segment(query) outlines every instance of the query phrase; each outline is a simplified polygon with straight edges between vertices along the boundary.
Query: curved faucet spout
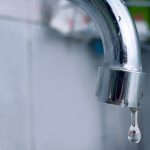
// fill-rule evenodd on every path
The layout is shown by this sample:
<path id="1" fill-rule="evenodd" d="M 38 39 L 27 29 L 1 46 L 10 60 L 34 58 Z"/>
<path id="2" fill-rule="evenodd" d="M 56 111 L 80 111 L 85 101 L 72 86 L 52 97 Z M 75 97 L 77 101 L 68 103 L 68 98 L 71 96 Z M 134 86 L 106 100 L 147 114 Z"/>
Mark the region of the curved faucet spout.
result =
<path id="1" fill-rule="evenodd" d="M 117 67 L 121 67 L 125 69 L 130 70 L 140 71 L 142 68 L 141 63 L 141 59 L 140 48 L 137 33 L 133 22 L 124 2 L 119 0 L 69 0 L 77 4 L 87 12 L 91 17 L 96 24 L 98 29 L 99 29 L 101 38 L 102 38 L 104 49 L 104 60 L 105 66 Z"/>
<path id="2" fill-rule="evenodd" d="M 93 20 L 96 24 L 99 30 L 101 38 L 103 43 L 104 51 L 104 66 L 99 69 L 98 82 L 96 94 L 99 99 L 104 102 L 121 106 L 133 108 L 138 108 L 140 104 L 140 100 L 142 96 L 143 88 L 144 75 L 142 72 L 141 54 L 138 37 L 135 25 L 129 12 L 123 0 L 68 0 L 75 3 L 85 10 Z"/>

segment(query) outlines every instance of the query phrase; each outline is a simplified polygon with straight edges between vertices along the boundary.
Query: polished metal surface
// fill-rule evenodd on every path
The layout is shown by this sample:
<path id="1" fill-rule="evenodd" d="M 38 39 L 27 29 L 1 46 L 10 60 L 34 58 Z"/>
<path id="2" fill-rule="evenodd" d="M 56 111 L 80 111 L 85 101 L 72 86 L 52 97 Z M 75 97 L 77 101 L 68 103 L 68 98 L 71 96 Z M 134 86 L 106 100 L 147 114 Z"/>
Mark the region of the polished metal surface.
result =
<path id="1" fill-rule="evenodd" d="M 140 104 L 140 100 L 142 96 L 144 74 L 142 73 L 141 54 L 138 37 L 135 25 L 131 16 L 128 10 L 124 1 L 122 0 L 68 0 L 78 5 L 86 11 L 96 24 L 98 29 L 99 29 L 104 48 L 104 68 L 100 71 L 97 89 L 97 93 L 98 99 L 102 101 L 107 103 L 114 104 L 126 107 L 138 108 Z"/>
<path id="2" fill-rule="evenodd" d="M 137 108 L 139 107 L 141 103 L 141 99 L 143 95 L 143 86 L 144 82 L 145 74 L 140 72 L 135 72 L 125 70 L 110 68 L 101 67 L 100 69 L 99 67 L 98 84 L 96 92 L 96 95 L 101 101 L 116 105 L 119 105 L 123 107 Z"/>

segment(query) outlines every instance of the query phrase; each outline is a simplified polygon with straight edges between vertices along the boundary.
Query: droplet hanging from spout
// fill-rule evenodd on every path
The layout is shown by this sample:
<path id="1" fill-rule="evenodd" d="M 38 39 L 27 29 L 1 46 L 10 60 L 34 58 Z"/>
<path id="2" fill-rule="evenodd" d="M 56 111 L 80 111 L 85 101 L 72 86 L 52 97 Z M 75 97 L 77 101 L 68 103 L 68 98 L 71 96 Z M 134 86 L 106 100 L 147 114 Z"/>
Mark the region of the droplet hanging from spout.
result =
<path id="1" fill-rule="evenodd" d="M 136 109 L 131 109 L 131 125 L 129 129 L 128 136 L 129 141 L 133 142 L 134 143 L 139 143 L 141 140 L 141 132 L 138 126 L 138 110 Z"/>

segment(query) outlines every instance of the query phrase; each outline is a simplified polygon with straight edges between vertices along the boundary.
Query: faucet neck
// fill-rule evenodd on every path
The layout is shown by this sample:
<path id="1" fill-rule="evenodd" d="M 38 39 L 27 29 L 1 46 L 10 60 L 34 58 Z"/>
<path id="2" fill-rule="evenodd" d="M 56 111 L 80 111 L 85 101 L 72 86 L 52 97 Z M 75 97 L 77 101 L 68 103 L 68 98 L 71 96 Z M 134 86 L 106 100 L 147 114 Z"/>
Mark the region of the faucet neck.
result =
<path id="1" fill-rule="evenodd" d="M 78 5 L 86 11 L 96 24 L 97 27 L 100 33 L 100 36 L 102 40 L 104 49 L 104 64 L 105 66 L 109 66 L 118 67 L 127 70 L 142 71 L 141 58 L 141 54 L 140 50 L 139 41 L 136 30 L 135 25 L 129 12 L 123 0 L 70 0 Z"/>

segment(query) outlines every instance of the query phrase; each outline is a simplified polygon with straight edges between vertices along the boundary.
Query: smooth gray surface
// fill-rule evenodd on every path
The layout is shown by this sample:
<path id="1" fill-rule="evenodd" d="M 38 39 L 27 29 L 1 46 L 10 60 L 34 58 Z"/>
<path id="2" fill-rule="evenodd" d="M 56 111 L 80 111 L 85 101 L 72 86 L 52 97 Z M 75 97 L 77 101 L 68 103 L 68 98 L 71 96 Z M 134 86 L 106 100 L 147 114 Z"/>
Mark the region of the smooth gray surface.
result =
<path id="1" fill-rule="evenodd" d="M 70 46 L 65 40 L 52 36 L 51 33 L 49 35 L 45 35 L 46 31 L 46 27 L 44 31 L 44 29 L 40 27 L 33 27 L 33 70 L 34 92 L 33 90 L 34 98 L 34 104 L 35 132 L 36 145 L 38 150 L 47 149 L 47 148 L 51 149 L 60 150 L 58 149 L 71 150 L 98 149 L 100 145 L 99 143 L 100 139 L 99 129 L 100 125 L 99 110 L 98 102 L 94 101 L 95 77 L 93 71 L 91 62 L 86 60 L 90 57 L 86 51 L 85 47 L 82 43 L 75 46 L 75 48 L 70 42 Z"/>
<path id="2" fill-rule="evenodd" d="M 141 122 L 143 137 L 143 142 L 142 140 L 143 148 L 145 150 L 149 150 L 150 146 L 149 137 L 150 139 L 150 116 L 149 118 L 150 110 L 150 99 L 149 101 L 150 97 L 150 65 L 149 67 L 150 59 L 150 55 L 149 51 L 145 51 L 142 56 L 143 58 L 143 68 L 146 73 L 147 73 L 146 77 L 147 79 L 145 83 L 145 85 L 144 96 L 142 105 L 141 110 Z"/>
<path id="3" fill-rule="evenodd" d="M 0 41 L 0 149 L 5 150 L 18 150 L 22 149 L 23 150 L 27 150 L 29 145 L 28 140 L 29 135 L 28 126 L 28 118 L 27 107 L 28 102 L 27 93 L 27 77 L 26 75 L 28 71 L 26 66 L 27 62 L 27 42 L 26 25 L 21 23 L 5 21 L 0 20 L 0 34 L 1 32 Z"/>

